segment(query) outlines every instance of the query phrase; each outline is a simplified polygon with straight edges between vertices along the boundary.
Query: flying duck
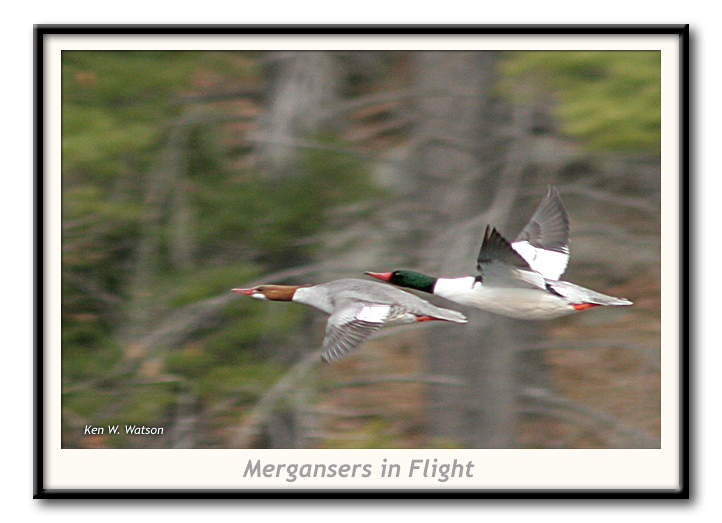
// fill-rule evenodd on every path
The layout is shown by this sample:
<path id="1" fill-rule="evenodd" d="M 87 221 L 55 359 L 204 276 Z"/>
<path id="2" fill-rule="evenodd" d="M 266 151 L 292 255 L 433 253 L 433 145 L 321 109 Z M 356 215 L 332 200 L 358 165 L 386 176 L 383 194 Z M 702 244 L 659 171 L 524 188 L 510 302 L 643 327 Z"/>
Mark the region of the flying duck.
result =
<path id="1" fill-rule="evenodd" d="M 265 284 L 250 288 L 233 288 L 233 292 L 247 295 L 257 299 L 277 301 L 291 301 L 312 306 L 330 315 L 327 322 L 321 357 L 324 362 L 339 360 L 356 347 L 377 330 L 385 326 L 437 320 L 466 323 L 466 317 L 459 312 L 438 307 L 412 294 L 381 283 L 357 279 L 341 279 L 317 285 L 277 285 Z"/>
<path id="2" fill-rule="evenodd" d="M 565 271 L 569 257 L 569 218 L 556 188 L 550 186 L 546 195 L 525 227 L 513 242 L 509 243 L 495 228 L 487 226 L 477 260 L 477 274 L 450 278 L 438 278 L 409 270 L 398 270 L 382 273 L 370 272 L 366 274 L 396 285 L 434 294 L 454 302 L 512 318 L 536 320 L 555 318 L 597 306 L 620 306 L 633 304 L 630 300 L 610 296 L 558 279 Z"/>

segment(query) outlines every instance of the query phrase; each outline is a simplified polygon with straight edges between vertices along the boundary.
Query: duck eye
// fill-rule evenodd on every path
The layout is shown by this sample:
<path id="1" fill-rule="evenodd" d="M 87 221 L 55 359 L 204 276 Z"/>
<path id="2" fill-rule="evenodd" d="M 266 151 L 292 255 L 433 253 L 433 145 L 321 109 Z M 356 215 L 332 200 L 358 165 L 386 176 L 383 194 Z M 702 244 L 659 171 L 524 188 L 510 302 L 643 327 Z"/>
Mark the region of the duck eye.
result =
<path id="1" fill-rule="evenodd" d="M 255 291 L 262 292 L 266 289 L 262 286 L 260 286 L 255 288 Z"/>

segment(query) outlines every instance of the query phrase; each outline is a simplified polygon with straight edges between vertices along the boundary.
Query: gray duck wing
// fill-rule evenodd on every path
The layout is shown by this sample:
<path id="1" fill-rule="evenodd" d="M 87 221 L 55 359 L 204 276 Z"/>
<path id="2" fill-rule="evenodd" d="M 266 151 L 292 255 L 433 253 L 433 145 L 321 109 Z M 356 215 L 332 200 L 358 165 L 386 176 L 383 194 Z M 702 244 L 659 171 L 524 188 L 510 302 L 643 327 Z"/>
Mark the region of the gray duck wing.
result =
<path id="1" fill-rule="evenodd" d="M 546 278 L 555 280 L 559 278 L 566 268 L 569 258 L 569 220 L 567 212 L 556 188 L 549 186 L 547 194 L 540 203 L 529 221 L 517 237 L 511 244 L 512 248 L 522 256 L 532 269 L 540 273 Z"/>
<path id="2" fill-rule="evenodd" d="M 467 323 L 466 317 L 458 311 L 438 307 L 420 297 L 387 284 L 363 280 L 347 279 L 338 281 L 342 283 L 334 299 L 380 305 L 389 305 L 393 307 L 386 321 L 394 319 L 396 315 L 407 313 L 418 315 L 428 315 L 442 320 L 460 323 Z"/>
<path id="3" fill-rule="evenodd" d="M 327 322 L 321 357 L 324 362 L 329 362 L 338 360 L 357 347 L 372 334 L 383 326 L 387 320 L 402 312 L 399 307 L 393 305 L 345 300 L 340 300 Z"/>

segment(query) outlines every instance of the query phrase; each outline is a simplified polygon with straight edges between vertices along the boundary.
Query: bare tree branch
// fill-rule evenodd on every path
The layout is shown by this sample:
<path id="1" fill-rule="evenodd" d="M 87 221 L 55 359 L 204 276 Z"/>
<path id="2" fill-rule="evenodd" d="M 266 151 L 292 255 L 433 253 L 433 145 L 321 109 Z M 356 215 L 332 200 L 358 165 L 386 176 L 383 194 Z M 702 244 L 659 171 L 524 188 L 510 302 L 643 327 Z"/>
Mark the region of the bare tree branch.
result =
<path id="1" fill-rule="evenodd" d="M 63 388 L 63 394 L 95 386 L 129 372 L 141 364 L 144 358 L 156 353 L 160 346 L 167 348 L 180 343 L 194 332 L 208 323 L 224 307 L 238 296 L 228 292 L 184 307 L 173 312 L 163 320 L 150 332 L 141 337 L 137 342 L 142 345 L 142 356 L 135 358 L 124 359 L 119 362 L 103 376 L 83 382 L 74 384 Z M 315 263 L 291 268 L 268 274 L 254 281 L 244 283 L 240 285 L 249 287 L 270 281 L 276 281 L 303 275 L 324 269 L 331 270 L 335 268 L 321 263 Z"/>
<path id="2" fill-rule="evenodd" d="M 108 308 L 112 308 L 116 307 L 122 303 L 122 298 L 103 289 L 98 283 L 91 279 L 81 276 L 74 272 L 68 270 L 63 272 L 62 277 L 66 279 L 75 285 L 90 297 L 99 301 Z"/>
<path id="3" fill-rule="evenodd" d="M 178 127 L 199 125 L 219 123 L 223 123 L 241 121 L 256 121 L 257 117 L 253 115 L 241 114 L 240 113 L 234 114 L 220 114 L 209 112 L 187 117 L 182 117 L 171 121 L 167 123 L 167 126 L 172 127 Z"/>
<path id="4" fill-rule="evenodd" d="M 195 103 L 206 103 L 226 100 L 230 100 L 238 98 L 260 98 L 263 94 L 263 89 L 259 87 L 248 87 L 227 91 L 211 93 L 200 95 L 181 96 L 172 101 L 172 103 L 184 105 L 184 104 Z"/>
<path id="5" fill-rule="evenodd" d="M 388 91 L 361 96 L 332 105 L 323 112 L 323 118 L 327 119 L 337 117 L 339 114 L 349 112 L 371 105 L 399 101 L 405 101 L 422 98 L 435 97 L 444 97 L 461 98 L 465 97 L 478 98 L 479 94 L 478 91 L 456 91 L 449 89 L 438 89 L 434 90 L 426 89 L 406 89 L 395 91 Z"/>
<path id="6" fill-rule="evenodd" d="M 196 427 L 198 421 L 197 410 L 198 398 L 194 393 L 192 389 L 192 385 L 186 382 L 181 385 L 181 389 L 177 397 L 174 424 L 171 431 L 172 437 L 172 441 L 171 448 L 194 448 L 196 445 L 195 435 L 197 434 Z"/>
<path id="7" fill-rule="evenodd" d="M 319 390 L 325 391 L 343 388 L 375 385 L 385 383 L 421 383 L 445 385 L 458 386 L 464 386 L 465 382 L 461 379 L 449 376 L 431 375 L 388 375 L 333 383 L 323 387 Z"/>
<path id="8" fill-rule="evenodd" d="M 317 350 L 306 355 L 300 360 L 271 387 L 257 403 L 249 415 L 245 417 L 240 427 L 236 429 L 231 446 L 235 448 L 248 448 L 259 431 L 262 425 L 272 413 L 277 402 L 287 394 L 315 366 L 319 364 L 321 351 Z"/>
<path id="9" fill-rule="evenodd" d="M 338 146 L 316 141 L 300 139 L 289 136 L 282 136 L 272 137 L 268 135 L 260 134 L 255 134 L 244 139 L 248 142 L 258 144 L 273 145 L 305 149 L 320 150 L 332 152 L 352 156 L 358 158 L 387 163 L 400 163 L 396 160 L 390 159 L 358 149 Z"/>
<path id="10" fill-rule="evenodd" d="M 273 412 L 276 404 L 305 378 L 309 371 L 320 362 L 320 350 L 316 350 L 304 356 L 281 377 L 259 400 L 249 415 L 245 417 L 241 425 L 237 429 L 231 446 L 239 448 L 246 448 L 250 446 L 254 437 L 258 434 L 263 424 Z M 393 381 L 402 382 L 422 382 L 449 385 L 463 385 L 462 381 L 446 376 L 388 376 L 379 378 L 378 383 Z M 335 387 L 345 386 L 349 387 L 373 384 L 373 378 L 364 380 L 350 381 L 343 384 L 336 384 Z M 368 339 L 374 339 L 398 332 L 399 328 L 389 328 L 374 334 Z"/>

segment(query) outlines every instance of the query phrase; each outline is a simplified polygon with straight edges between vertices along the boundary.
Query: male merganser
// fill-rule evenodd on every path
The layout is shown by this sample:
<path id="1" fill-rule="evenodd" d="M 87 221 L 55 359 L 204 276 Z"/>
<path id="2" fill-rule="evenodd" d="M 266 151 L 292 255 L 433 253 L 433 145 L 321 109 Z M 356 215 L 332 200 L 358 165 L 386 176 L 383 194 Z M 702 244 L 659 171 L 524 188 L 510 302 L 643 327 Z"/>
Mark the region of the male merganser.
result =
<path id="1" fill-rule="evenodd" d="M 257 299 L 280 301 L 292 301 L 309 305 L 330 314 L 327 323 L 321 358 L 325 362 L 337 360 L 356 347 L 377 330 L 384 326 L 438 320 L 466 323 L 466 317 L 459 312 L 438 307 L 412 294 L 383 284 L 357 279 L 341 279 L 322 284 L 314 285 L 271 285 L 265 284 L 250 288 L 233 288 L 233 292 L 245 294 Z"/>
<path id="2" fill-rule="evenodd" d="M 568 216 L 556 189 L 550 186 L 547 194 L 538 207 L 529 222 L 511 245 L 494 228 L 487 226 L 477 261 L 477 275 L 451 278 L 437 278 L 409 270 L 399 270 L 383 273 L 365 272 L 369 275 L 396 285 L 435 294 L 454 302 L 502 315 L 520 319 L 551 319 L 596 306 L 611 306 L 632 305 L 631 301 L 602 294 L 565 281 L 557 280 L 566 268 L 569 256 L 568 240 L 569 232 Z"/>

